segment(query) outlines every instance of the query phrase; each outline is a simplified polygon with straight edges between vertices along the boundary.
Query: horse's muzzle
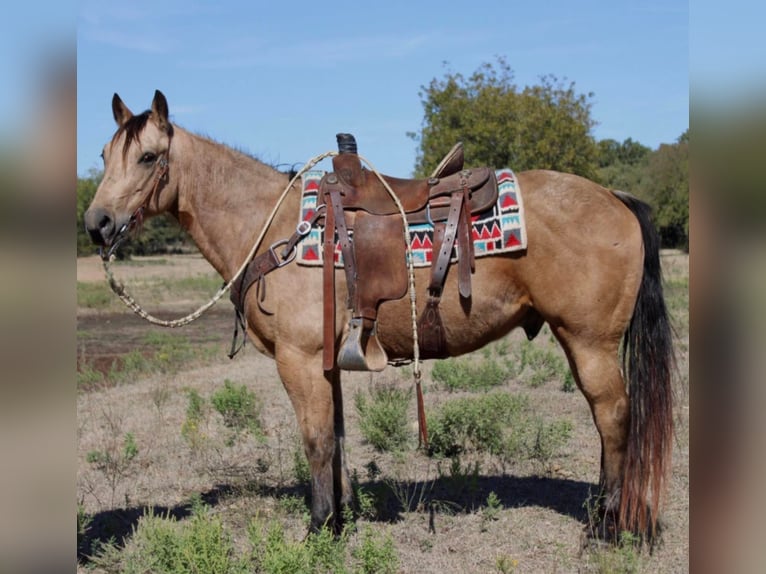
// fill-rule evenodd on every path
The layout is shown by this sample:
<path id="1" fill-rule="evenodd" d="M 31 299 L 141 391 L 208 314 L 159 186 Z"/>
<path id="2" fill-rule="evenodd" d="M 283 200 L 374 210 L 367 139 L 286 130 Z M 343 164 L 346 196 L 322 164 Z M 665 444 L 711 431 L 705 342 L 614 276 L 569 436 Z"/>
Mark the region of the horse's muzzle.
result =
<path id="1" fill-rule="evenodd" d="M 96 207 L 92 207 L 84 213 L 84 222 L 86 230 L 94 244 L 102 246 L 108 246 L 115 237 L 117 229 L 115 221 L 111 214 L 105 208 Z"/>

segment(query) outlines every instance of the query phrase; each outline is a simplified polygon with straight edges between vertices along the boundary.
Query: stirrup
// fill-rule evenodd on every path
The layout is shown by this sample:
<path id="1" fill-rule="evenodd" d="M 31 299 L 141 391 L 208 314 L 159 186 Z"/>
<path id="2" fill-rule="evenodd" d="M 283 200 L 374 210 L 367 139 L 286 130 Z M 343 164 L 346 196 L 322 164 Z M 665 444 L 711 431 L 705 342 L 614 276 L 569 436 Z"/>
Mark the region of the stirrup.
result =
<path id="1" fill-rule="evenodd" d="M 349 333 L 338 354 L 337 362 L 339 369 L 354 371 L 381 371 L 387 366 L 388 360 L 386 352 L 382 347 L 376 335 L 377 327 L 376 321 L 371 329 L 363 328 L 363 318 L 351 318 L 349 326 Z"/>

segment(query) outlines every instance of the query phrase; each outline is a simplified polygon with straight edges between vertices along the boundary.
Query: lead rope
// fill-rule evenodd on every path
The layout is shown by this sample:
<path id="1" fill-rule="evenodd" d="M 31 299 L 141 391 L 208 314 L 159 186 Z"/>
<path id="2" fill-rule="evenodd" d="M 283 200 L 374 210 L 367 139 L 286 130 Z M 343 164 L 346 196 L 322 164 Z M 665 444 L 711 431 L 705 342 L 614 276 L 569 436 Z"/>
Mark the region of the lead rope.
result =
<path id="1" fill-rule="evenodd" d="M 113 256 L 103 260 L 104 270 L 111 289 L 135 314 L 152 324 L 169 328 L 177 328 L 188 324 L 197 319 L 219 301 L 244 271 L 255 254 L 281 205 L 295 182 L 309 169 L 324 159 L 339 154 L 335 151 L 328 151 L 312 158 L 302 167 L 290 181 L 280 196 L 265 223 L 262 230 L 244 261 L 232 278 L 207 302 L 191 313 L 178 319 L 166 320 L 155 317 L 142 308 L 114 276 L 110 266 Z M 419 431 L 419 445 L 428 448 L 428 438 L 421 384 L 420 354 L 418 341 L 416 296 L 413 253 L 409 238 L 409 228 L 406 217 L 406 213 L 399 199 L 386 181 L 369 160 L 359 154 L 360 160 L 364 162 L 379 179 L 395 204 L 401 216 L 407 257 L 413 341 L 413 375 L 416 387 Z"/>

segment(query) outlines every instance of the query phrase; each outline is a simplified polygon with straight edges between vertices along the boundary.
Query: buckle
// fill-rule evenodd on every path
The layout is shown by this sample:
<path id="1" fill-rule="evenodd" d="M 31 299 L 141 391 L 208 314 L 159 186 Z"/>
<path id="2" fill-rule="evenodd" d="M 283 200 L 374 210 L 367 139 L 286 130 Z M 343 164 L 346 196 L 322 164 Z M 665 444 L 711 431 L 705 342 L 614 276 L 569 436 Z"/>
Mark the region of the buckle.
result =
<path id="1" fill-rule="evenodd" d="M 275 249 L 280 246 L 288 243 L 288 240 L 284 239 L 275 242 L 268 248 L 277 263 L 277 269 L 287 265 L 293 261 L 297 255 L 297 249 L 293 248 L 290 255 L 285 259 L 281 261 L 280 257 L 276 254 Z"/>

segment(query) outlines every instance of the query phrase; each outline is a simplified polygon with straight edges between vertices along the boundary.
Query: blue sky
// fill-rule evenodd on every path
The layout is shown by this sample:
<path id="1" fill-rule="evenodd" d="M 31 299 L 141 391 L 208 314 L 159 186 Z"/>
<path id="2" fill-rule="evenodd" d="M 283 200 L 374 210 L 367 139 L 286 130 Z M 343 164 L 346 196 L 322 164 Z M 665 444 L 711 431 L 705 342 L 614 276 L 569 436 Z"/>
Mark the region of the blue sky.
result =
<path id="1" fill-rule="evenodd" d="M 311 2 L 162 0 L 115 3 L 87 0 L 80 3 L 77 25 L 78 105 L 78 175 L 101 166 L 99 153 L 115 129 L 111 111 L 111 96 L 116 91 L 135 113 L 149 107 L 155 88 L 167 95 L 172 120 L 182 126 L 253 154 L 269 163 L 302 163 L 314 155 L 334 148 L 336 132 L 355 133 L 360 151 L 382 171 L 399 176 L 409 175 L 414 167 L 417 144 L 405 134 L 420 129 L 423 113 L 419 89 L 449 71 L 470 74 L 482 64 L 503 56 L 513 70 L 517 86 L 533 85 L 546 73 L 575 83 L 578 93 L 592 93 L 595 138 L 631 138 L 653 148 L 674 141 L 689 125 L 689 17 L 687 1 L 616 2 L 599 0 L 528 2 L 476 0 L 469 3 L 389 0 L 364 6 L 359 2 Z"/>

